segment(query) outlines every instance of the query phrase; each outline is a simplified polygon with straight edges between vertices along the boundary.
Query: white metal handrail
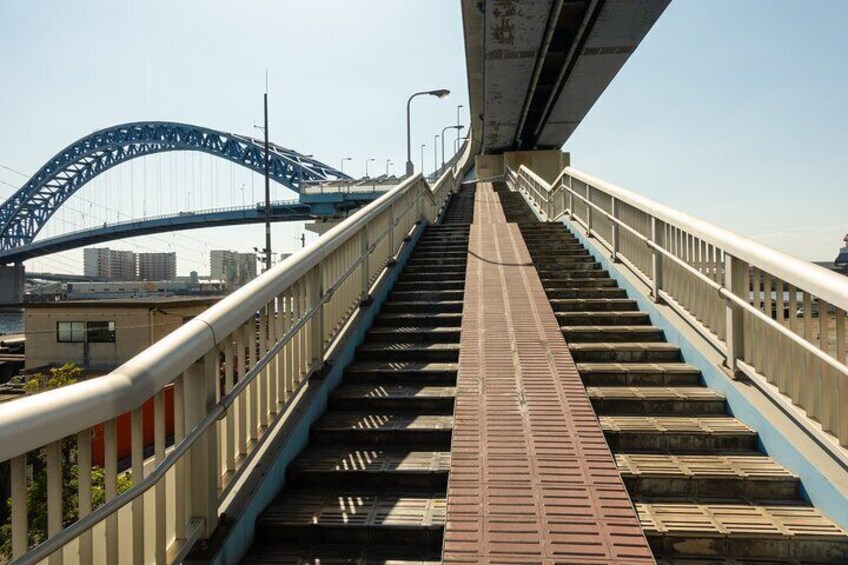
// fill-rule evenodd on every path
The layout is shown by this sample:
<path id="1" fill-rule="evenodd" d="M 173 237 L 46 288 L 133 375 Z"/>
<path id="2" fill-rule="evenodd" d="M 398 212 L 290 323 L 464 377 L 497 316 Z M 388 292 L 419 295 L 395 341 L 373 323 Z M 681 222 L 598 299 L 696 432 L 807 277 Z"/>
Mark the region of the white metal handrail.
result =
<path id="1" fill-rule="evenodd" d="M 316 244 L 293 255 L 106 376 L 7 403 L 0 413 L 0 460 L 12 462 L 12 544 L 15 563 L 31 563 L 69 553 L 82 562 L 91 562 L 95 555 L 108 561 L 163 562 L 183 551 L 197 536 L 206 537 L 214 530 L 222 497 L 244 469 L 266 432 L 308 377 L 322 366 L 327 348 L 342 336 L 342 328 L 396 254 L 405 237 L 422 221 L 431 222 L 440 214 L 450 193 L 457 188 L 469 159 L 469 145 L 462 147 L 463 159 L 430 187 L 420 175 L 408 179 L 323 235 Z M 46 450 L 48 489 L 48 540 L 30 551 L 27 535 L 27 454 L 38 449 Z M 78 446 L 79 520 L 63 529 L 62 441 L 75 436 Z M 117 421 L 123 414 L 131 414 L 131 465 L 134 486 L 118 497 Z M 100 425 L 104 433 L 106 503 L 94 511 L 91 501 L 92 431 Z M 153 399 L 155 453 L 153 468 L 144 473 L 143 405 Z M 166 388 L 173 387 L 174 449 L 165 457 Z"/>
<path id="2" fill-rule="evenodd" d="M 844 277 L 605 182 L 567 166 L 551 186 L 523 165 L 518 171 L 507 170 L 507 180 L 513 188 L 522 191 L 541 216 L 552 221 L 564 216 L 578 225 L 651 288 L 654 299 L 667 302 L 724 354 L 729 370 L 749 372 L 751 368 L 779 389 L 844 446 L 848 445 L 848 366 L 846 362 L 846 310 L 848 306 L 848 280 Z M 814 308 L 818 313 L 818 329 L 813 324 Z"/>

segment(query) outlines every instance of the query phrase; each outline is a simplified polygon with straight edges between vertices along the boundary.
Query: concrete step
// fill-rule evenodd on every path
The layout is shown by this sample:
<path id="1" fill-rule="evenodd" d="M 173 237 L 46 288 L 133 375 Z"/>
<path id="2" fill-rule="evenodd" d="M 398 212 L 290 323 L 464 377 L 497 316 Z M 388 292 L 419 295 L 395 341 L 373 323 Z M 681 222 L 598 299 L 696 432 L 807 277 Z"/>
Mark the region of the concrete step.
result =
<path id="1" fill-rule="evenodd" d="M 391 300 L 385 302 L 380 312 L 389 313 L 442 313 L 446 312 L 461 313 L 463 306 L 462 300 L 446 301 L 416 302 L 395 301 Z"/>
<path id="2" fill-rule="evenodd" d="M 457 328 L 461 326 L 461 322 L 462 316 L 461 312 L 411 312 L 407 313 L 399 312 L 388 312 L 386 313 L 381 313 L 375 318 L 374 327 L 409 326 L 424 327 L 422 326 L 441 327 L 448 327 Z"/>
<path id="3" fill-rule="evenodd" d="M 241 563 L 245 565 L 267 565 L 272 563 L 279 565 L 318 565 L 322 564 L 339 565 L 384 565 L 390 563 L 394 565 L 438 565 L 442 564 L 440 547 L 420 546 L 413 545 L 405 546 L 390 544 L 381 545 L 369 544 L 360 545 L 344 544 L 322 544 L 312 545 L 271 539 L 255 545 Z"/>
<path id="4" fill-rule="evenodd" d="M 680 498 L 655 498 L 633 497 L 646 536 L 655 554 L 664 558 L 707 557 L 742 559 L 747 564 L 773 559 L 793 559 L 800 563 L 848 563 L 848 534 L 816 509 L 800 501 L 794 503 L 753 499 L 742 501 L 717 497 L 702 497 Z"/>
<path id="5" fill-rule="evenodd" d="M 380 412 L 376 411 L 364 411 L 347 412 L 333 411 L 326 414 L 312 427 L 311 434 L 313 441 L 319 444 L 340 444 L 373 446 L 378 445 L 425 445 L 449 448 L 453 422 L 453 416 L 441 414 L 423 414 L 414 411 L 410 412 L 396 410 Z"/>
<path id="6" fill-rule="evenodd" d="M 637 311 L 638 307 L 636 301 L 628 298 L 607 298 L 605 299 L 548 299 L 555 313 L 556 312 L 612 312 Z"/>
<path id="7" fill-rule="evenodd" d="M 550 291 L 563 289 L 584 288 L 616 288 L 617 284 L 615 280 L 607 277 L 602 277 L 596 278 L 590 277 L 578 278 L 564 277 L 559 279 L 542 279 L 541 281 L 545 290 Z"/>
<path id="8" fill-rule="evenodd" d="M 528 247 L 534 262 L 544 263 L 549 262 L 557 262 L 561 259 L 570 259 L 587 258 L 591 256 L 588 250 L 582 246 L 567 246 L 553 245 L 548 248 L 542 248 L 536 245 L 532 245 Z"/>
<path id="9" fill-rule="evenodd" d="M 640 311 L 633 310 L 629 311 L 601 311 L 597 312 L 589 311 L 562 311 L 556 313 L 557 319 L 561 326 L 588 326 L 592 325 L 603 326 L 633 326 L 650 324 L 650 319 L 648 315 Z"/>
<path id="10" fill-rule="evenodd" d="M 560 327 L 567 342 L 572 343 L 601 342 L 660 342 L 664 340 L 664 333 L 659 327 L 647 325 L 626 326 L 622 325 L 614 326 L 583 326 L 572 325 Z"/>
<path id="11" fill-rule="evenodd" d="M 357 349 L 356 356 L 357 361 L 417 361 L 440 362 L 457 362 L 459 357 L 459 343 L 424 343 L 408 341 L 397 341 L 393 342 L 366 342 Z"/>
<path id="12" fill-rule="evenodd" d="M 464 296 L 464 290 L 435 290 L 413 291 L 403 291 L 393 290 L 389 297 L 390 300 L 401 302 L 427 302 L 450 301 L 461 301 Z"/>
<path id="13" fill-rule="evenodd" d="M 393 287 L 393 291 L 410 291 L 433 290 L 464 290 L 465 284 L 464 279 L 457 279 L 453 280 L 446 280 L 442 281 L 424 280 L 412 282 L 404 281 L 399 280 Z"/>
<path id="14" fill-rule="evenodd" d="M 701 371 L 685 363 L 579 363 L 577 366 L 585 386 L 697 386 L 701 384 Z"/>
<path id="15" fill-rule="evenodd" d="M 610 287 L 594 287 L 590 288 L 576 287 L 571 288 L 545 289 L 547 296 L 553 299 L 582 298 L 627 298 L 627 293 L 625 289 Z"/>
<path id="16" fill-rule="evenodd" d="M 702 453 L 715 453 L 719 452 L 732 453 L 745 452 L 754 453 L 758 448 L 756 432 L 733 417 L 723 416 L 679 417 L 675 416 L 600 416 L 599 421 L 612 452 L 633 452 Z"/>
<path id="17" fill-rule="evenodd" d="M 697 455 L 644 454 L 634 453 L 616 453 L 616 463 L 631 495 L 638 496 L 708 496 L 718 494 L 727 497 L 741 498 L 752 497 L 780 500 L 799 500 L 800 479 L 766 455 L 725 455 L 719 454 Z"/>
<path id="18" fill-rule="evenodd" d="M 726 411 L 725 398 L 707 387 L 661 386 L 589 386 L 587 392 L 597 415 L 635 415 L 658 416 L 685 415 L 689 416 L 710 415 L 724 415 Z"/>
<path id="19" fill-rule="evenodd" d="M 467 256 L 467 245 L 459 245 L 454 247 L 436 246 L 419 247 L 410 255 L 410 260 L 427 259 L 465 259 Z"/>
<path id="20" fill-rule="evenodd" d="M 394 410 L 416 410 L 430 414 L 453 414 L 456 391 L 455 386 L 447 386 L 415 384 L 380 383 L 364 384 L 342 384 L 330 395 L 329 407 L 334 410 L 375 410 L 379 411 Z"/>
<path id="21" fill-rule="evenodd" d="M 402 446 L 381 448 L 330 445 L 309 447 L 299 455 L 288 471 L 288 480 L 296 483 L 298 487 L 312 487 L 317 486 L 327 488 L 349 487 L 366 488 L 405 488 L 446 489 L 450 460 L 450 450 Z"/>
<path id="22" fill-rule="evenodd" d="M 290 541 L 302 544 L 334 543 L 355 544 L 390 544 L 440 547 L 445 517 L 445 493 L 411 489 L 396 492 L 380 489 L 375 491 L 355 489 L 330 490 L 316 488 L 287 492 L 272 503 L 256 521 L 256 536 L 259 541 Z"/>
<path id="23" fill-rule="evenodd" d="M 455 385 L 458 367 L 457 363 L 447 363 L 412 361 L 405 362 L 354 362 L 346 368 L 343 381 L 351 383 L 362 383 L 401 384 L 413 383 L 424 385 Z"/>
<path id="24" fill-rule="evenodd" d="M 399 326 L 386 326 L 372 327 L 369 331 L 365 341 L 372 342 L 394 342 L 398 341 L 424 343 L 459 343 L 461 330 L 459 326 L 449 327 L 427 326 Z"/>
<path id="25" fill-rule="evenodd" d="M 422 275 L 433 280 L 442 280 L 442 278 L 448 278 L 452 279 L 460 277 L 464 280 L 465 276 L 466 264 L 459 265 L 451 264 L 444 265 L 426 264 L 405 264 L 403 272 L 404 280 L 417 280 L 413 275 Z"/>
<path id="26" fill-rule="evenodd" d="M 675 345 L 663 342 L 659 343 L 622 343 L 569 343 L 569 349 L 575 361 L 579 363 L 594 362 L 676 362 L 681 360 L 680 349 Z"/>
<path id="27" fill-rule="evenodd" d="M 404 271 L 398 279 L 397 284 L 416 284 L 422 282 L 446 283 L 457 284 L 462 284 L 464 289 L 465 275 L 465 270 L 451 271 L 445 271 L 429 272 L 425 270 L 418 272 L 408 272 Z"/>
<path id="28" fill-rule="evenodd" d="M 609 278 L 609 272 L 599 267 L 595 269 L 573 270 L 566 272 L 559 268 L 552 270 L 546 270 L 537 265 L 534 265 L 540 278 L 543 282 L 553 280 L 568 280 L 582 278 L 582 279 L 595 278 Z"/>
<path id="29" fill-rule="evenodd" d="M 545 273 L 570 274 L 576 271 L 596 271 L 601 269 L 601 265 L 591 257 L 572 260 L 564 260 L 560 262 L 552 262 L 548 261 L 542 262 L 533 261 L 534 265 L 538 271 Z"/>

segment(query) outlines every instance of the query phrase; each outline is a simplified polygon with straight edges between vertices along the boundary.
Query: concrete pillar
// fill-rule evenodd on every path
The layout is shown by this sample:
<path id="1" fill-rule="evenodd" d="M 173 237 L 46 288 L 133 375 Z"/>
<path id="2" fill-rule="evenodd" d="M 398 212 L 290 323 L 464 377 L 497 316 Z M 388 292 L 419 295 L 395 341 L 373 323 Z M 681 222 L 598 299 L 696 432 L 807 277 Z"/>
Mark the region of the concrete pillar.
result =
<path id="1" fill-rule="evenodd" d="M 0 266 L 0 307 L 7 306 L 15 306 L 23 304 L 24 293 L 25 270 L 21 263 L 17 265 L 10 265 Z"/>
<path id="2" fill-rule="evenodd" d="M 565 167 L 570 165 L 570 154 L 557 150 L 535 150 L 533 151 L 523 151 L 507 152 L 500 154 L 480 155 L 475 158 L 475 166 L 478 179 L 486 179 L 504 174 L 507 166 L 516 172 L 521 165 L 525 165 L 549 183 L 553 182 L 559 175 Z"/>

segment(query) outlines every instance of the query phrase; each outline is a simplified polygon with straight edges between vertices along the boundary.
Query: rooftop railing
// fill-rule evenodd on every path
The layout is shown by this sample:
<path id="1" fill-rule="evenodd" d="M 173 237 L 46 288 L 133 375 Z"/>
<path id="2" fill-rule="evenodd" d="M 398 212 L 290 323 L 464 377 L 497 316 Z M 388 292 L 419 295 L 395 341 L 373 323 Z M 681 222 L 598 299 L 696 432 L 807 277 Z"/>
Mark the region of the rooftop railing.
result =
<path id="1" fill-rule="evenodd" d="M 346 324 L 395 257 L 406 238 L 422 222 L 434 222 L 451 194 L 458 186 L 470 157 L 470 146 L 465 145 L 461 160 L 430 186 L 419 174 L 406 180 L 323 235 L 315 244 L 298 252 L 107 375 L 4 404 L 0 414 L 0 462 L 9 462 L 11 469 L 11 556 L 14 563 L 56 562 L 161 563 L 181 560 L 196 540 L 209 537 L 217 525 L 223 503 L 263 445 L 264 438 L 304 384 L 324 365 L 328 349 L 345 336 Z M 126 480 L 118 449 L 120 426 L 129 416 L 131 487 L 119 494 L 119 476 Z M 35 507 L 47 507 L 45 539 L 32 539 L 28 512 Z M 46 462 L 46 495 L 39 499 L 28 470 L 37 460 Z M 102 472 L 105 501 L 96 508 L 93 481 Z M 95 450 L 102 448 L 103 467 L 95 472 Z M 145 428 L 154 430 L 152 445 L 145 445 Z M 172 446 L 167 450 L 169 424 L 173 427 Z M 152 457 L 145 454 L 145 447 L 152 447 Z"/>
<path id="2" fill-rule="evenodd" d="M 818 423 L 833 443 L 848 447 L 848 367 L 846 363 L 846 311 L 848 307 L 848 277 L 794 257 L 581 172 L 568 166 L 551 185 L 523 165 L 518 171 L 507 170 L 507 183 L 524 194 L 542 218 L 552 221 L 565 217 L 585 230 L 586 234 L 650 288 L 653 299 L 669 305 L 724 355 L 727 369 L 734 375 L 743 373 L 756 382 L 768 383 Z"/>

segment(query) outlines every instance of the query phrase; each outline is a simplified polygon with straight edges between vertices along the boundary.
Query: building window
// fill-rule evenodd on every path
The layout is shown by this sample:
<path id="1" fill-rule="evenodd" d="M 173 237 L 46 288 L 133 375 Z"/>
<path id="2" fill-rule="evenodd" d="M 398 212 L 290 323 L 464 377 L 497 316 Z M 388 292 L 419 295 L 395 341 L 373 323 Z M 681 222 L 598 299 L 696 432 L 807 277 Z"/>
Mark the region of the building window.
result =
<path id="1" fill-rule="evenodd" d="M 93 321 L 87 323 L 87 341 L 90 343 L 115 343 L 115 322 L 109 321 Z"/>
<path id="2" fill-rule="evenodd" d="M 61 343 L 115 343 L 115 322 L 111 321 L 98 321 L 88 322 L 66 321 L 57 322 L 57 341 Z"/>

